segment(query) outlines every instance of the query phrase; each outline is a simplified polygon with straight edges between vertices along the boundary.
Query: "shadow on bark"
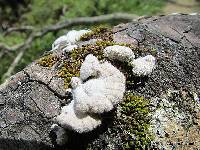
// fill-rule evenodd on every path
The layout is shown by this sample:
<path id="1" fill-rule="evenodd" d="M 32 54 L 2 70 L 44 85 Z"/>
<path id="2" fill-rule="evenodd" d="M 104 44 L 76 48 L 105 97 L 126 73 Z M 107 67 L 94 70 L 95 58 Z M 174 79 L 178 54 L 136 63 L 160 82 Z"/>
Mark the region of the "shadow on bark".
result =
<path id="1" fill-rule="evenodd" d="M 55 149 L 43 143 L 40 143 L 36 141 L 30 141 L 22 140 L 12 139 L 8 139 L 0 138 L 0 150 L 55 150 Z"/>

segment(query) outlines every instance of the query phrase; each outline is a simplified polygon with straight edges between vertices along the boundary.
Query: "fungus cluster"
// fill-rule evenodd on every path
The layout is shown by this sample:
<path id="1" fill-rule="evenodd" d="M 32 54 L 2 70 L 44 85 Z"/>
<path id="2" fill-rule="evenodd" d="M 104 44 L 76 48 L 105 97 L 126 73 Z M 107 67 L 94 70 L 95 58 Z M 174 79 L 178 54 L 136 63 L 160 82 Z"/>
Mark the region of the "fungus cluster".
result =
<path id="1" fill-rule="evenodd" d="M 145 76 L 150 74 L 153 70 L 155 66 L 155 59 L 152 55 L 148 55 L 144 57 L 140 57 L 136 59 L 135 60 L 135 56 L 132 50 L 128 47 L 124 46 L 115 45 L 113 46 L 109 46 L 104 49 L 104 55 L 110 59 L 113 60 L 118 60 L 124 62 L 129 62 L 133 69 L 132 70 L 133 74 L 137 76 Z"/>
<path id="2" fill-rule="evenodd" d="M 77 41 L 81 39 L 87 39 L 87 36 L 83 35 L 96 36 L 91 31 L 87 30 L 82 30 L 78 31 L 72 30 L 65 35 L 60 37 L 53 43 L 52 48 L 55 49 L 63 45 L 64 45 L 63 50 L 69 52 L 69 56 L 78 61 L 80 61 L 80 72 L 72 77 L 70 75 L 72 89 L 71 90 L 73 97 L 72 101 L 67 105 L 62 108 L 61 114 L 56 117 L 56 122 L 62 127 L 80 133 L 87 132 L 91 131 L 101 124 L 101 119 L 99 114 L 111 111 L 115 105 L 119 104 L 123 99 L 124 94 L 125 90 L 126 79 L 123 73 L 114 66 L 107 60 L 116 60 L 128 63 L 132 68 L 132 74 L 138 76 L 145 76 L 151 73 L 155 66 L 155 59 L 152 55 L 148 55 L 144 57 L 140 57 L 135 59 L 134 53 L 131 48 L 124 46 L 118 45 L 111 41 L 111 43 L 103 47 L 98 45 L 99 40 L 96 43 L 97 47 L 101 48 L 100 52 L 97 52 L 90 46 L 92 49 L 85 52 L 85 49 L 79 48 L 76 44 Z M 74 56 L 74 53 L 79 50 L 82 52 L 84 57 L 80 60 Z M 96 53 L 101 53 L 103 56 L 96 56 Z M 59 133 L 59 135 L 65 135 L 63 134 Z M 102 60 L 99 58 L 103 58 Z"/>
<path id="3" fill-rule="evenodd" d="M 77 48 L 77 45 L 75 43 L 80 40 L 81 37 L 85 34 L 91 32 L 90 30 L 78 30 L 80 31 L 74 30 L 69 31 L 66 35 L 64 35 L 55 40 L 53 44 L 52 45 L 52 50 L 55 49 L 56 49 L 60 46 L 62 45 L 66 47 L 62 50 L 64 50 L 68 52 L 75 48 Z"/>
<path id="4" fill-rule="evenodd" d="M 73 77 L 71 81 L 73 98 L 72 102 L 67 106 L 63 106 L 61 113 L 57 118 L 58 123 L 63 127 L 74 130 L 79 133 L 91 131 L 92 130 L 101 124 L 101 120 L 95 115 L 107 112 L 113 109 L 114 105 L 118 104 L 123 98 L 123 95 L 125 91 L 125 76 L 116 68 L 108 62 L 100 63 L 96 57 L 89 53 L 85 59 L 81 67 L 80 72 L 80 77 Z M 93 77 L 92 79 L 88 80 L 89 77 Z"/>

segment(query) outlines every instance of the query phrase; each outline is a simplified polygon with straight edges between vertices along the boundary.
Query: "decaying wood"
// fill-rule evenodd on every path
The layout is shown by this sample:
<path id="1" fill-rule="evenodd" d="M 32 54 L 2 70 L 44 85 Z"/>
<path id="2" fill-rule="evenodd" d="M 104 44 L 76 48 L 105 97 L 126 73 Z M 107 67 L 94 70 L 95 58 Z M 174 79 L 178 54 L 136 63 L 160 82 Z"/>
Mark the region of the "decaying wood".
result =
<path id="1" fill-rule="evenodd" d="M 137 95 L 141 95 L 152 100 L 157 98 L 159 104 L 161 97 L 165 99 L 166 95 L 171 89 L 183 91 L 188 91 L 196 92 L 196 95 L 200 96 L 200 70 L 199 66 L 200 62 L 200 15 L 170 15 L 168 16 L 157 16 L 149 18 L 141 19 L 136 23 L 130 23 L 114 27 L 114 41 L 120 41 L 124 43 L 133 41 L 143 51 L 135 52 L 136 57 L 149 54 L 150 52 L 154 53 L 156 60 L 156 68 L 148 78 L 136 79 L 134 84 L 127 88 L 127 92 L 132 92 Z M 53 123 L 53 118 L 60 113 L 60 109 L 63 104 L 67 104 L 70 96 L 63 87 L 64 83 L 63 79 L 56 76 L 59 67 L 55 67 L 49 68 L 40 66 L 35 61 L 22 71 L 9 78 L 6 83 L 0 86 L 0 149 L 5 150 L 9 149 L 16 150 L 22 150 L 29 149 L 33 150 L 42 149 L 56 149 L 54 143 L 51 139 L 50 128 Z M 69 146 L 72 149 L 83 149 L 85 145 L 90 144 L 91 149 L 108 149 L 111 147 L 117 149 L 122 149 L 123 130 L 110 123 L 109 127 L 105 126 L 88 134 L 77 134 L 71 133 Z M 184 127 L 181 125 L 178 131 L 172 133 L 175 139 L 163 141 L 169 146 L 173 145 L 175 148 L 192 149 L 198 149 L 199 144 L 199 128 L 194 128 L 199 126 L 200 117 L 196 115 L 196 120 L 190 122 L 185 118 Z M 38 32 L 39 34 L 31 36 L 37 37 L 52 31 L 70 26 L 73 24 L 69 21 L 61 25 L 50 27 L 45 30 Z M 193 106 L 187 100 L 182 97 L 178 106 L 181 113 L 186 114 L 188 106 Z M 62 56 L 62 50 L 52 52 L 57 56 Z M 184 135 L 176 133 L 184 130 L 192 131 Z M 155 111 L 156 106 L 153 102 L 151 111 Z M 192 113 L 199 113 L 199 107 L 196 112 L 192 109 Z M 166 133 L 166 138 L 170 138 L 167 132 L 163 132 Z M 145 51 L 144 48 L 148 49 L 153 51 Z M 81 18 L 79 22 L 85 22 Z M 158 106 L 164 107 L 164 103 Z M 34 39 L 30 38 L 28 43 Z M 110 121 L 110 117 L 105 118 Z M 181 137 L 184 142 L 180 142 Z M 173 126 L 169 126 L 170 130 Z M 67 149 L 65 146 L 61 148 Z M 190 140 L 192 144 L 187 141 Z"/>

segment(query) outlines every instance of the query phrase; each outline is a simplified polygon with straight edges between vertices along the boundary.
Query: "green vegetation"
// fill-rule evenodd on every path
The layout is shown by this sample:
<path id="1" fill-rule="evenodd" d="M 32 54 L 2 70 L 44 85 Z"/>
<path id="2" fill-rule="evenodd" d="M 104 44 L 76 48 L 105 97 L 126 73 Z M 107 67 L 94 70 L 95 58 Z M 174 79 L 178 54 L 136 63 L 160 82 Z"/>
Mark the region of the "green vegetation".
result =
<path id="1" fill-rule="evenodd" d="M 92 32 L 89 32 L 84 35 L 79 39 L 82 41 L 86 41 L 92 39 L 101 39 L 105 41 L 111 41 L 113 40 L 112 31 L 109 27 L 100 25 L 101 26 L 97 26 L 92 28 Z"/>
<path id="2" fill-rule="evenodd" d="M 149 115 L 150 111 L 148 107 L 150 101 L 141 96 L 137 96 L 131 93 L 127 93 L 124 98 L 124 100 L 121 105 L 120 103 L 121 109 L 121 113 L 120 111 L 121 116 L 119 118 L 120 123 L 123 125 L 124 134 L 123 143 L 124 149 L 148 149 L 148 147 L 153 137 L 152 136 L 149 131 L 150 123 Z"/>
<path id="3" fill-rule="evenodd" d="M 57 57 L 52 55 L 52 54 L 45 56 L 39 59 L 38 62 L 41 66 L 46 67 L 52 67 L 58 60 L 58 58 Z"/>
<path id="4" fill-rule="evenodd" d="M 140 15 L 146 14 L 149 15 L 154 14 L 159 11 L 161 10 L 161 6 L 163 5 L 163 1 L 151 0 L 145 1 L 147 0 L 120 0 L 122 1 L 114 0 L 86 0 L 84 1 L 84 5 L 79 5 L 83 2 L 80 0 L 76 0 L 75 2 L 71 0 L 70 2 L 67 0 L 64 1 L 69 2 L 72 7 L 71 8 L 71 9 L 69 8 L 68 14 L 65 14 L 71 16 L 69 17 L 82 16 L 86 16 L 89 14 L 92 16 L 98 15 L 111 13 L 114 12 L 121 12 L 125 11 L 130 13 L 134 13 Z M 73 7 L 75 10 L 72 9 Z"/>

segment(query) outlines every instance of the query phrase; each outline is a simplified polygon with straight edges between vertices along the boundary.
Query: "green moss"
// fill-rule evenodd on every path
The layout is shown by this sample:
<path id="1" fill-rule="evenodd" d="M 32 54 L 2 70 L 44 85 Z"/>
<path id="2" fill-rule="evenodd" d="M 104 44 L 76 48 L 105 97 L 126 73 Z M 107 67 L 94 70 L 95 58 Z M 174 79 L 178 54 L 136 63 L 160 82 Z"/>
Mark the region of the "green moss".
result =
<path id="1" fill-rule="evenodd" d="M 96 27 L 93 28 L 91 32 L 87 33 L 82 36 L 81 36 L 80 40 L 82 41 L 86 41 L 92 39 L 101 39 L 105 41 L 112 41 L 113 39 L 113 33 L 111 29 L 105 26 L 101 26 L 103 25 Z"/>
<path id="2" fill-rule="evenodd" d="M 58 57 L 54 56 L 51 54 L 46 56 L 45 56 L 41 58 L 38 60 L 38 64 L 39 64 L 44 67 L 51 67 L 58 61 Z"/>
<path id="3" fill-rule="evenodd" d="M 123 127 L 124 132 L 123 143 L 124 149 L 143 149 L 148 148 L 148 146 L 150 143 L 152 139 L 152 135 L 149 132 L 150 121 L 149 116 L 150 111 L 148 107 L 150 101 L 141 96 L 137 96 L 131 93 L 127 93 L 124 98 L 124 101 L 120 104 L 121 108 L 121 113 L 120 111 L 121 116 L 119 117 L 118 117 L 121 123 L 121 124 L 125 125 Z"/>
<path id="4" fill-rule="evenodd" d="M 66 89 L 70 87 L 70 82 L 72 77 L 79 76 L 79 72 L 81 63 L 80 61 L 72 62 L 70 64 L 70 61 L 65 61 L 63 66 L 59 72 L 58 71 L 58 76 L 64 79 L 64 88 Z"/>

